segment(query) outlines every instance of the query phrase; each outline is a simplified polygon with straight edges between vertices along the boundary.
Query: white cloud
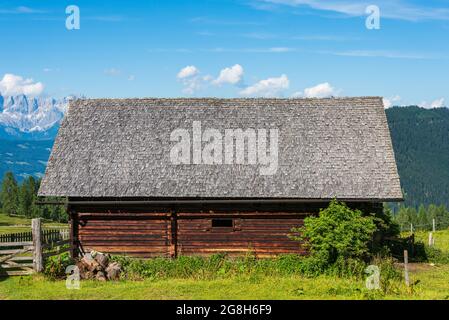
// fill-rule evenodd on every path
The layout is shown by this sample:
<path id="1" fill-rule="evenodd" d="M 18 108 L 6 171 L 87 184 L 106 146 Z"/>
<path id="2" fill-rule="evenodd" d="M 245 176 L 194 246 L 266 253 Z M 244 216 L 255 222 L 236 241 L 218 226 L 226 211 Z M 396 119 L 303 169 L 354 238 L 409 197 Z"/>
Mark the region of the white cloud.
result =
<path id="1" fill-rule="evenodd" d="M 104 72 L 106 75 L 111 76 L 117 76 L 121 74 L 121 71 L 115 68 L 108 68 L 110 69 L 105 69 Z"/>
<path id="2" fill-rule="evenodd" d="M 200 73 L 199 72 L 199 71 L 195 66 L 191 65 L 189 66 L 187 66 L 180 70 L 176 77 L 179 79 L 183 79 L 192 77 Z"/>
<path id="3" fill-rule="evenodd" d="M 304 93 L 299 93 L 301 92 L 294 93 L 293 96 L 303 96 L 307 98 L 323 98 L 338 95 L 338 91 L 327 82 L 323 83 L 322 83 L 315 86 L 304 89 Z"/>
<path id="4" fill-rule="evenodd" d="M 127 79 L 129 81 L 134 81 L 135 80 L 135 76 L 133 75 L 129 75 Z"/>
<path id="5" fill-rule="evenodd" d="M 384 108 L 386 109 L 391 107 L 392 105 L 393 107 L 393 103 L 396 103 L 400 101 L 401 99 L 402 98 L 398 95 L 395 95 L 395 96 L 387 98 L 384 97 L 383 100 Z"/>
<path id="6" fill-rule="evenodd" d="M 10 96 L 23 94 L 32 96 L 36 96 L 41 94 L 44 89 L 44 85 L 40 82 L 34 82 L 34 80 L 30 78 L 25 79 L 20 76 L 12 74 L 5 74 L 0 82 L 0 94 L 6 96 Z"/>
<path id="7" fill-rule="evenodd" d="M 262 80 L 251 86 L 249 86 L 239 92 L 243 96 L 251 96 L 272 97 L 276 97 L 282 95 L 283 91 L 289 88 L 289 78 L 284 74 L 279 77 L 275 78 L 270 78 Z"/>
<path id="8" fill-rule="evenodd" d="M 269 49 L 270 52 L 279 53 L 294 51 L 295 49 L 290 48 L 286 47 L 273 47 Z"/>
<path id="9" fill-rule="evenodd" d="M 202 88 L 202 79 L 199 77 L 195 77 L 193 78 L 185 79 L 183 82 L 184 87 L 182 91 L 184 93 L 190 95 L 194 94 L 194 93 Z"/>
<path id="10" fill-rule="evenodd" d="M 436 59 L 442 57 L 437 55 L 425 53 L 417 53 L 403 52 L 383 50 L 354 50 L 350 51 L 344 51 L 336 52 L 322 51 L 318 53 L 330 54 L 339 56 L 360 57 L 378 57 L 382 58 L 405 59 Z"/>
<path id="11" fill-rule="evenodd" d="M 0 13 L 3 14 L 35 14 L 46 13 L 46 11 L 36 9 L 24 6 L 20 6 L 15 8 L 9 9 L 1 9 L 0 7 Z"/>
<path id="12" fill-rule="evenodd" d="M 243 73 L 243 69 L 241 65 L 237 64 L 234 65 L 234 66 L 222 69 L 219 74 L 218 78 L 213 81 L 213 84 L 218 85 L 226 84 L 227 83 L 235 85 L 242 81 Z"/>
<path id="13" fill-rule="evenodd" d="M 210 82 L 213 78 L 209 75 L 201 76 L 198 68 L 193 65 L 185 67 L 178 72 L 177 77 L 179 81 L 181 81 L 184 87 L 182 92 L 186 94 L 191 95 L 202 88 L 206 83 Z"/>
<path id="14" fill-rule="evenodd" d="M 444 99 L 445 98 L 439 98 L 429 103 L 425 101 L 421 102 L 419 105 L 420 107 L 428 109 L 436 108 L 440 108 L 445 106 Z"/>
<path id="15" fill-rule="evenodd" d="M 386 18 L 412 21 L 425 20 L 449 20 L 449 9 L 442 6 L 426 6 L 423 1 L 422 4 L 418 5 L 409 0 L 379 0 L 375 3 L 381 8 L 381 15 Z M 285 5 L 297 7 L 308 7 L 312 9 L 338 13 L 350 16 L 364 16 L 366 15 L 365 11 L 366 7 L 372 4 L 372 1 L 338 0 L 328 0 L 324 1 L 314 0 L 259 0 L 259 2 L 266 3 L 270 3 L 274 5 Z"/>

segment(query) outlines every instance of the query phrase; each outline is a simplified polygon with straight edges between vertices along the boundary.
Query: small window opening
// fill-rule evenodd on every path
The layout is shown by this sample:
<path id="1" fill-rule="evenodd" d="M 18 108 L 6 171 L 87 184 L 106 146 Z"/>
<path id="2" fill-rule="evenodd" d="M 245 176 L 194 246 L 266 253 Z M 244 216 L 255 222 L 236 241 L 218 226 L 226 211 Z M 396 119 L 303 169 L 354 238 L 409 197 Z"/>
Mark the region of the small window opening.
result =
<path id="1" fill-rule="evenodd" d="M 225 227 L 232 228 L 233 226 L 233 220 L 231 219 L 212 219 L 212 226 L 213 228 L 218 227 Z"/>

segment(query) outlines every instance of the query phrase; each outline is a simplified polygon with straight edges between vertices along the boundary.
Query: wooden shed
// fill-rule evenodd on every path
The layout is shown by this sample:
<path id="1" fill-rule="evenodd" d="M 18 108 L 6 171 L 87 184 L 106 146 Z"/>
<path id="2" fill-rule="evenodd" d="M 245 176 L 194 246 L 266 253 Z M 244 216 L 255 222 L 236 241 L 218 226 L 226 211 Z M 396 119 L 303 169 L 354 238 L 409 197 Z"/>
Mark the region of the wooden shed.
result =
<path id="1" fill-rule="evenodd" d="M 71 229 L 72 255 L 90 250 L 144 257 L 207 254 L 216 253 L 243 254 L 250 251 L 260 256 L 303 252 L 301 246 L 287 237 L 292 227 L 301 225 L 305 216 L 316 213 L 334 198 L 347 202 L 351 206 L 370 212 L 382 209 L 382 202 L 402 200 L 402 194 L 382 99 L 378 97 L 359 97 L 353 98 L 299 99 L 109 99 L 77 100 L 71 103 L 59 130 L 39 192 L 39 196 L 57 196 L 67 198 Z"/>

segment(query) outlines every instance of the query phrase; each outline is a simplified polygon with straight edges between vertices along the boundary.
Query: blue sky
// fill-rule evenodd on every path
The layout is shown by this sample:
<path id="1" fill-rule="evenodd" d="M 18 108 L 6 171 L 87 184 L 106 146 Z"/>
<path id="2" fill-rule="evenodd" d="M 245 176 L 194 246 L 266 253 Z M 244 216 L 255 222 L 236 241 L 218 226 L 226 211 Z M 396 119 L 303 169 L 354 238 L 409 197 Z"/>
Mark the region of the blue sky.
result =
<path id="1" fill-rule="evenodd" d="M 149 97 L 208 96 L 229 97 L 252 96 L 319 96 L 338 95 L 342 96 L 375 95 L 384 96 L 393 104 L 420 104 L 427 107 L 445 105 L 449 100 L 449 1 L 375 0 L 371 1 L 259 0 L 183 1 L 47 1 L 0 1 L 0 26 L 2 41 L 0 52 L 0 90 L 17 93 L 22 91 L 58 97 L 74 94 L 82 94 L 89 97 Z M 67 16 L 65 10 L 68 5 L 77 5 L 80 10 L 80 30 L 66 30 L 65 23 Z M 380 10 L 380 29 L 366 29 L 366 5 L 377 5 Z"/>

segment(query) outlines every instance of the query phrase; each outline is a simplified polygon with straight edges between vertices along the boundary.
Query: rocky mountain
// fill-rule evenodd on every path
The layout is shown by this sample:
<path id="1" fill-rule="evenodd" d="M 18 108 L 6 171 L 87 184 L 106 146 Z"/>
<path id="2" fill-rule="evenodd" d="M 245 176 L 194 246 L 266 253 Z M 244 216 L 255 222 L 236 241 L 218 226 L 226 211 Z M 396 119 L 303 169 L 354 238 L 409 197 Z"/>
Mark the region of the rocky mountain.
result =
<path id="1" fill-rule="evenodd" d="M 24 95 L 4 97 L 0 95 L 0 181 L 7 171 L 12 171 L 18 180 L 21 180 L 28 175 L 32 175 L 38 178 L 43 175 L 50 152 L 62 118 L 69 102 L 73 98 L 72 96 L 61 99 L 57 99 L 46 97 L 29 97 Z"/>
<path id="2" fill-rule="evenodd" d="M 48 97 L 28 97 L 24 95 L 4 97 L 0 95 L 0 139 L 11 140 L 37 140 L 54 139 L 56 133 L 60 122 L 67 107 L 69 101 L 75 97 L 72 96 L 66 97 L 62 99 L 56 99 Z"/>

